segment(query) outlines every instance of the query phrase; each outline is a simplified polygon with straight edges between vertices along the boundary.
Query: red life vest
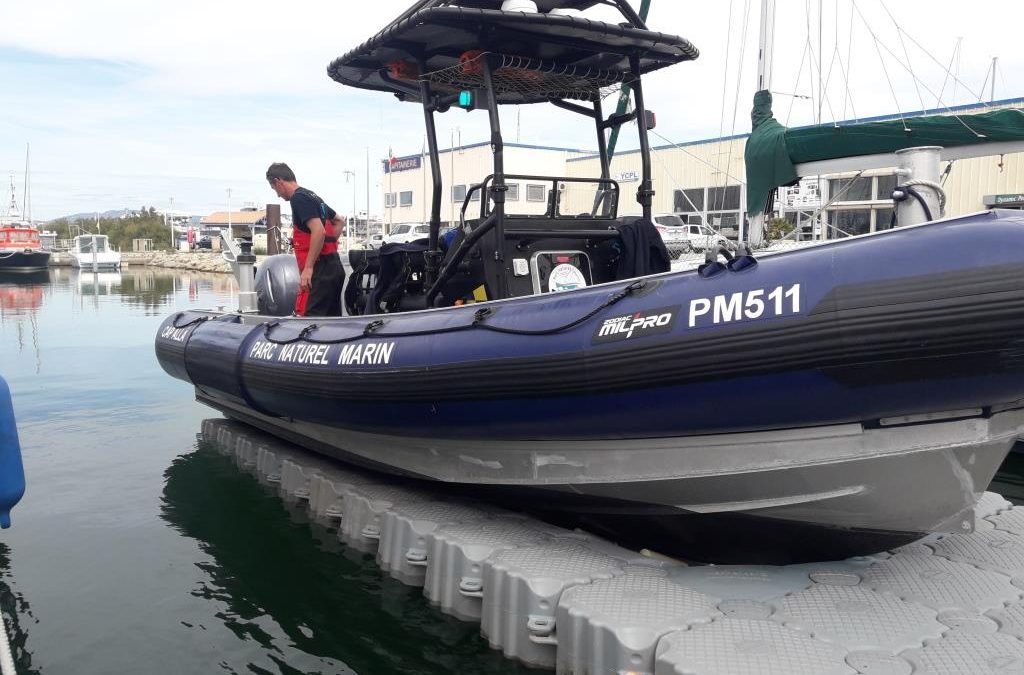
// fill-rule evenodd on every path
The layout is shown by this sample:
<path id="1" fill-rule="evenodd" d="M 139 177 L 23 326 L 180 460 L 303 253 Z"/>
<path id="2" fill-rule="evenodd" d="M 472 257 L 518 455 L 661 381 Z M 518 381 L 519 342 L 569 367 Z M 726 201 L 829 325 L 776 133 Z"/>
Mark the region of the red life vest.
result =
<path id="1" fill-rule="evenodd" d="M 300 274 L 305 266 L 311 242 L 311 233 L 294 226 L 292 243 Z M 334 232 L 333 219 L 326 219 L 325 206 L 321 201 L 321 218 L 325 231 L 325 237 L 320 256 L 337 254 L 337 237 Z M 304 317 L 308 300 L 308 291 L 299 290 L 296 299 L 295 313 Z"/>
<path id="2" fill-rule="evenodd" d="M 311 239 L 311 233 L 295 227 L 293 230 L 293 247 L 298 261 L 300 273 L 304 267 L 310 247 Z M 333 220 L 324 220 L 325 238 L 320 254 L 321 256 L 329 254 L 336 254 L 338 250 L 337 245 L 337 237 L 334 232 Z"/>

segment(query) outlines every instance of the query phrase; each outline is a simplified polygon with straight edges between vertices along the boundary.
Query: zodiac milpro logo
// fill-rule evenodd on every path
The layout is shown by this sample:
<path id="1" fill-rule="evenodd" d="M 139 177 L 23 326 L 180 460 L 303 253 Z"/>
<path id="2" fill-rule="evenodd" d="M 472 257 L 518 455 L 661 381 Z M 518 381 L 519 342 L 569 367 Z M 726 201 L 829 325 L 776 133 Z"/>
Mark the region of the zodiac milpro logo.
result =
<path id="1" fill-rule="evenodd" d="M 593 343 L 599 343 L 628 340 L 651 335 L 662 334 L 670 332 L 677 317 L 680 305 L 641 311 L 605 319 L 596 330 L 593 339 Z"/>

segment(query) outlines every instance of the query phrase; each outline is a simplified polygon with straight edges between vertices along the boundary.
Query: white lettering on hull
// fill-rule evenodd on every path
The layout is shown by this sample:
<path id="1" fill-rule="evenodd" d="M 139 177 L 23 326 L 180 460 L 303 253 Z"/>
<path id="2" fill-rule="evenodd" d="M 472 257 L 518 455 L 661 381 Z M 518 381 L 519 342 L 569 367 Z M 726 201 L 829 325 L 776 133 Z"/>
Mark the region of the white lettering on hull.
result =
<path id="1" fill-rule="evenodd" d="M 795 284 L 789 287 L 779 286 L 770 291 L 759 289 L 715 296 L 711 298 L 695 298 L 690 301 L 688 316 L 688 326 L 692 328 L 701 325 L 716 325 L 745 320 L 776 317 L 800 313 L 800 284 Z"/>
<path id="2" fill-rule="evenodd" d="M 185 342 L 190 334 L 190 328 L 176 328 L 172 325 L 164 328 L 161 332 L 160 337 L 166 339 L 178 342 Z"/>
<path id="3" fill-rule="evenodd" d="M 379 343 L 372 342 L 343 345 L 337 359 L 337 365 L 389 365 L 395 345 L 393 342 Z"/>
<path id="4" fill-rule="evenodd" d="M 341 365 L 390 365 L 395 346 L 395 342 L 359 342 L 338 346 L 301 343 L 282 345 L 258 339 L 249 349 L 248 358 L 263 361 L 318 366 Z M 332 350 L 337 350 L 337 357 L 332 356 Z"/>

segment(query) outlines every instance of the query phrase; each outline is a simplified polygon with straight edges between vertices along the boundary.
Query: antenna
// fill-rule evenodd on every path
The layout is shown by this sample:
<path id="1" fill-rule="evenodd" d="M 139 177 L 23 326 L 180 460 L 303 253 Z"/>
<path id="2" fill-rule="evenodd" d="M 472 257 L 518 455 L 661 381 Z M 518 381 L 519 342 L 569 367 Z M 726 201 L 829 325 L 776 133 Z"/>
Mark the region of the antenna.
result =
<path id="1" fill-rule="evenodd" d="M 31 200 L 30 165 L 30 145 L 26 142 L 26 153 L 25 172 L 24 183 L 25 181 L 23 204 L 23 213 L 30 226 L 32 225 L 31 208 Z"/>

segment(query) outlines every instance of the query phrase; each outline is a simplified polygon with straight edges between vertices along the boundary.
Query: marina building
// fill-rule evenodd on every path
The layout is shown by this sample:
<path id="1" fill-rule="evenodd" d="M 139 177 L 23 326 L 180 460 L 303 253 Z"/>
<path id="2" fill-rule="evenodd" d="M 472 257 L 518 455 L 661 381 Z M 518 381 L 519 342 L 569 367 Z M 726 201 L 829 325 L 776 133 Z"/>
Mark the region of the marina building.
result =
<path id="1" fill-rule="evenodd" d="M 396 224 L 427 223 L 430 215 L 431 184 L 429 155 L 413 155 L 393 158 L 384 162 L 384 224 L 388 231 Z M 468 213 L 479 212 L 481 190 L 471 190 L 492 172 L 492 158 L 489 142 L 480 142 L 439 151 L 443 190 L 441 206 L 442 223 L 453 224 L 458 222 L 461 209 L 466 203 Z M 528 176 L 566 176 L 566 163 L 571 159 L 585 157 L 586 153 L 580 150 L 513 143 L 504 143 L 506 174 Z M 543 214 L 547 201 L 547 186 L 541 181 L 510 179 L 507 196 L 507 212 L 519 214 Z"/>
<path id="2" fill-rule="evenodd" d="M 266 209 L 253 206 L 245 206 L 239 211 L 217 211 L 202 217 L 199 223 L 199 235 L 211 237 L 216 242 L 223 233 L 230 234 L 230 238 L 252 238 L 254 249 L 259 250 L 266 250 L 267 244 L 267 218 Z M 291 238 L 290 214 L 282 213 L 282 233 L 285 238 Z"/>
<path id="3" fill-rule="evenodd" d="M 741 237 L 746 217 L 744 151 L 748 134 L 651 147 L 655 214 L 678 214 L 691 225 L 708 224 L 733 238 Z M 779 190 L 774 215 L 800 226 L 799 238 L 838 238 L 883 230 L 891 227 L 893 207 L 890 195 L 897 182 L 894 168 L 858 172 L 854 171 L 801 179 L 799 184 Z M 1024 208 L 1024 153 L 955 160 L 943 179 L 947 196 L 946 215 L 955 216 L 991 208 Z M 385 227 L 406 223 L 425 223 L 429 219 L 430 179 L 429 157 L 414 154 L 385 161 L 384 191 Z M 508 143 L 505 147 L 506 174 L 592 178 L 600 176 L 599 158 L 589 151 Z M 468 190 L 492 172 L 489 144 L 478 143 L 441 151 L 440 160 L 444 191 L 441 212 L 442 224 L 456 224 Z M 620 186 L 619 212 L 626 215 L 638 215 L 641 210 L 634 197 L 641 173 L 639 150 L 618 151 L 611 164 L 611 176 Z M 543 181 L 509 180 L 507 212 L 525 214 L 542 213 L 548 201 Z M 927 114 L 967 114 L 1007 108 L 1024 109 L 1024 97 L 977 104 L 849 120 L 838 125 L 904 119 Z M 467 215 L 481 204 L 478 190 L 470 194 Z"/>

